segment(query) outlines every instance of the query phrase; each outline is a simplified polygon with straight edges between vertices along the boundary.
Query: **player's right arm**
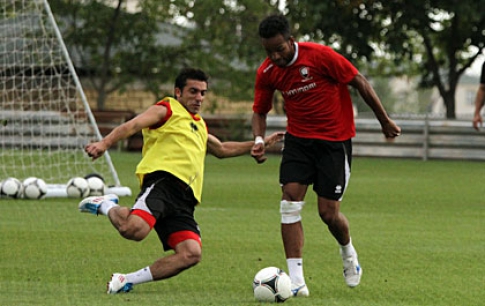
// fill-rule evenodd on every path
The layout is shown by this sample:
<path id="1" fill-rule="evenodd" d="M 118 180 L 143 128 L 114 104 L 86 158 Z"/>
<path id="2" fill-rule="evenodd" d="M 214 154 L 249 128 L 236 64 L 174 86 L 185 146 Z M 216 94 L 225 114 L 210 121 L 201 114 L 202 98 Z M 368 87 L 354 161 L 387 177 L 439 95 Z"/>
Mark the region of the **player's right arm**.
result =
<path id="1" fill-rule="evenodd" d="M 258 113 L 254 112 L 252 118 L 252 128 L 255 139 L 254 143 L 251 149 L 251 155 L 258 163 L 262 163 L 266 160 L 265 153 L 265 148 L 264 137 L 266 130 L 266 122 L 267 114 L 263 113 Z"/>
<path id="2" fill-rule="evenodd" d="M 270 64 L 269 58 L 259 67 L 256 73 L 254 99 L 252 110 L 253 110 L 252 123 L 252 130 L 254 138 L 254 144 L 251 149 L 251 156 L 259 163 L 266 161 L 265 152 L 265 145 L 264 141 L 265 139 L 267 115 L 271 109 L 273 104 L 273 97 L 275 89 L 272 85 L 272 79 L 271 75 L 265 73 L 265 72 Z"/>
<path id="3" fill-rule="evenodd" d="M 103 155 L 105 151 L 122 139 L 125 139 L 140 131 L 144 128 L 156 125 L 163 121 L 167 114 L 167 108 L 163 105 L 154 105 L 132 119 L 116 127 L 100 141 L 87 144 L 84 151 L 94 160 Z"/>

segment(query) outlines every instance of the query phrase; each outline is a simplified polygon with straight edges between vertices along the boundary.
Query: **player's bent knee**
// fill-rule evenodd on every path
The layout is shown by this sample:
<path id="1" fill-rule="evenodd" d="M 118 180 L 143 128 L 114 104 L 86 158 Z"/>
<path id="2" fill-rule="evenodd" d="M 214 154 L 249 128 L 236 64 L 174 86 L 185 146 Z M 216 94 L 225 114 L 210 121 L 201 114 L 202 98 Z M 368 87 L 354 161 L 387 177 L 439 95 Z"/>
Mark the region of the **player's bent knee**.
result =
<path id="1" fill-rule="evenodd" d="M 192 250 L 184 254 L 185 260 L 186 263 L 188 267 L 191 267 L 199 263 L 201 263 L 200 262 L 202 258 L 202 254 L 199 247 L 199 249 L 197 250 Z"/>
<path id="2" fill-rule="evenodd" d="M 324 213 L 319 213 L 319 215 L 321 219 L 324 223 L 328 225 L 332 224 L 336 221 L 338 217 L 338 213 L 336 214 L 333 212 L 322 212 Z"/>
<path id="3" fill-rule="evenodd" d="M 338 220 L 340 216 L 339 206 L 339 202 L 337 201 L 326 200 L 326 201 L 321 203 L 321 204 L 326 204 L 321 206 L 319 201 L 319 215 L 322 221 L 328 225 L 335 223 L 333 222 L 338 222 Z"/>
<path id="4" fill-rule="evenodd" d="M 305 203 L 304 201 L 289 201 L 283 200 L 280 203 L 281 224 L 290 224 L 295 223 L 301 221 L 301 211 Z"/>
<path id="5" fill-rule="evenodd" d="M 174 249 L 178 255 L 180 255 L 184 262 L 186 268 L 193 266 L 197 264 L 201 261 L 202 257 L 202 253 L 200 236 L 194 232 L 188 231 L 183 231 L 181 232 L 177 232 L 171 235 L 169 239 L 169 243 L 174 246 Z"/>

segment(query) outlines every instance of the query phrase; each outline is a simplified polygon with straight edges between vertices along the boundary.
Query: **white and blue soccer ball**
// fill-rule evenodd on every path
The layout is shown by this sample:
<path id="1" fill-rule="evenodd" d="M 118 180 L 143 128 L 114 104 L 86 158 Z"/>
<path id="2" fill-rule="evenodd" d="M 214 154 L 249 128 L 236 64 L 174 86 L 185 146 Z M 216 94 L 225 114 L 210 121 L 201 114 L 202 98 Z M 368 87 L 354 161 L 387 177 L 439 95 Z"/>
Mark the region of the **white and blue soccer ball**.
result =
<path id="1" fill-rule="evenodd" d="M 85 177 L 88 183 L 90 191 L 89 194 L 91 196 L 99 196 L 107 194 L 107 187 L 102 177 L 96 174 L 90 174 Z"/>
<path id="2" fill-rule="evenodd" d="M 47 185 L 44 180 L 36 177 L 29 177 L 22 182 L 23 188 L 23 197 L 27 199 L 40 199 L 44 198 L 47 193 Z"/>
<path id="3" fill-rule="evenodd" d="M 287 273 L 280 269 L 276 267 L 267 267 L 257 272 L 254 278 L 253 283 L 253 291 L 255 299 L 260 302 L 274 302 L 279 303 L 283 302 L 292 297 L 291 284 L 291 280 Z"/>
<path id="4" fill-rule="evenodd" d="M 22 197 L 23 190 L 23 186 L 21 181 L 16 178 L 12 177 L 9 177 L 1 182 L 0 193 L 3 196 L 5 196 L 13 198 L 18 198 Z"/>
<path id="5" fill-rule="evenodd" d="M 72 178 L 67 182 L 66 189 L 67 196 L 71 198 L 83 198 L 88 196 L 90 192 L 88 181 L 85 178 L 81 177 L 76 177 Z"/>

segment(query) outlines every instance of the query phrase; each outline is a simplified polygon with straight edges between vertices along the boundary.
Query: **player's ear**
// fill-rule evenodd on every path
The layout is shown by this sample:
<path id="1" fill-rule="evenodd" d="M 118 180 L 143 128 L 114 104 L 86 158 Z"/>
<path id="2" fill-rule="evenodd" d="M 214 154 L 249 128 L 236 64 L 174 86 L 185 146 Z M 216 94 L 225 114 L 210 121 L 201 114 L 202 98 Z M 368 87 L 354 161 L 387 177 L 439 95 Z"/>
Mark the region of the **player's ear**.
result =
<path id="1" fill-rule="evenodd" d="M 180 97 L 182 93 L 181 89 L 177 87 L 175 87 L 174 90 L 175 99 L 177 99 L 177 101 Z"/>

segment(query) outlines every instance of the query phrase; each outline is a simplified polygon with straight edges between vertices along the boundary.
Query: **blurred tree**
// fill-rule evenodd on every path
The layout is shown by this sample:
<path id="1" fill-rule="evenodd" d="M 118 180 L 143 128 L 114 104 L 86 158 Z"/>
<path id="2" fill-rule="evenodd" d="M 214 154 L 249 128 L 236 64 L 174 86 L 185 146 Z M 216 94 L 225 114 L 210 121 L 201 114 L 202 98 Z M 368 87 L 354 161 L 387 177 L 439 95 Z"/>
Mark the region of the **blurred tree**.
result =
<path id="1" fill-rule="evenodd" d="M 210 88 L 217 93 L 234 100 L 252 100 L 255 72 L 265 55 L 260 43 L 257 30 L 260 20 L 265 16 L 273 12 L 277 12 L 280 1 L 270 0 L 206 0 L 202 1 L 184 0 L 172 1 L 179 17 L 186 26 L 194 30 L 188 32 L 184 42 L 185 55 L 191 64 L 198 66 L 211 73 L 213 83 Z"/>
<path id="2" fill-rule="evenodd" d="M 163 41 L 165 37 L 159 33 L 167 32 L 160 20 L 171 17 L 167 14 L 158 15 L 156 19 L 153 14 L 140 6 L 135 12 L 128 12 L 126 5 L 126 0 L 51 0 L 50 4 L 59 24 L 66 43 L 77 68 L 89 81 L 92 86 L 98 93 L 97 108 L 103 110 L 107 95 L 115 91 L 123 91 L 126 85 L 136 81 L 142 81 L 146 88 L 154 94 L 154 102 L 161 94 L 160 86 L 173 78 L 173 70 L 179 69 L 180 44 L 177 37 L 176 26 L 170 27 L 172 33 L 169 41 Z"/>
<path id="3" fill-rule="evenodd" d="M 257 27 L 260 19 L 271 12 L 276 12 L 281 0 L 206 0 L 202 1 L 186 0 L 138 0 L 128 11 L 127 0 L 51 0 L 51 8 L 62 24 L 61 28 L 69 49 L 74 53 L 82 70 L 98 93 L 97 109 L 103 109 L 106 96 L 113 91 L 122 91 L 126 85 L 138 80 L 159 99 L 161 93 L 160 84 L 168 83 L 183 66 L 195 66 L 206 70 L 211 76 L 211 90 L 228 98 L 240 100 L 252 99 L 253 82 L 256 68 L 264 56 L 257 34 Z"/>
<path id="4" fill-rule="evenodd" d="M 302 39 L 321 41 L 333 47 L 357 64 L 378 63 L 365 67 L 366 73 L 382 75 L 407 74 L 419 74 L 421 78 L 420 87 L 428 88 L 433 87 L 437 88 L 445 104 L 447 118 L 455 118 L 455 91 L 460 77 L 472 64 L 485 48 L 485 14 L 483 14 L 483 2 L 474 0 L 401 0 L 391 1 L 359 0 L 333 0 L 329 1 L 309 0 L 287 0 L 286 11 L 292 13 L 287 15 L 294 22 L 295 32 L 299 33 Z"/>

